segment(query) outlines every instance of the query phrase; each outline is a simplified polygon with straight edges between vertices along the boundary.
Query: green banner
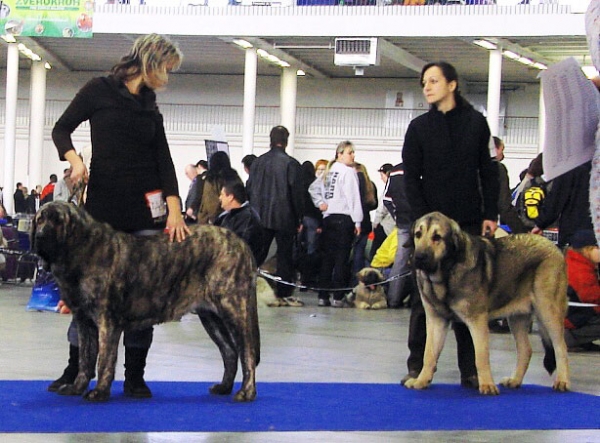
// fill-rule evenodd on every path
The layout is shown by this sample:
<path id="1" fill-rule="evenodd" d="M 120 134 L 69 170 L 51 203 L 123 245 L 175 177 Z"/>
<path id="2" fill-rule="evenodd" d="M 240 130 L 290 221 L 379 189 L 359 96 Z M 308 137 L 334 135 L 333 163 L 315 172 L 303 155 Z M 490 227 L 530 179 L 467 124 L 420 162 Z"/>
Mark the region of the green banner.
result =
<path id="1" fill-rule="evenodd" d="M 79 38 L 92 38 L 92 21 L 94 6 L 94 0 L 5 0 L 0 2 L 0 33 L 5 34 L 11 34 L 15 36 L 50 37 Z"/>

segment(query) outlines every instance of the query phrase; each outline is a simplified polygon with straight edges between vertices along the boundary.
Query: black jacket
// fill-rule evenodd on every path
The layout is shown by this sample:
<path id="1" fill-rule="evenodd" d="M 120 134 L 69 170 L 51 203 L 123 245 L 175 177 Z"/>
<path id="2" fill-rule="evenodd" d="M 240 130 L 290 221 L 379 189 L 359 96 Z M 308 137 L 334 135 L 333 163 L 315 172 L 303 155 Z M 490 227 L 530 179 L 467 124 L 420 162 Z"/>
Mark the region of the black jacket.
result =
<path id="1" fill-rule="evenodd" d="M 407 130 L 402 154 L 405 171 L 406 190 L 412 211 L 416 218 L 432 211 L 439 211 L 462 224 L 472 224 L 479 223 L 483 220 L 498 220 L 498 197 L 499 187 L 497 166 L 490 157 L 490 131 L 485 117 L 459 96 L 456 107 L 445 114 L 435 108 L 411 121 Z"/>
<path id="2" fill-rule="evenodd" d="M 71 135 L 84 120 L 90 123 L 93 154 L 90 167 L 85 208 L 98 221 L 106 222 L 116 229 L 126 231 L 160 228 L 164 225 L 164 220 L 155 221 L 152 217 L 145 195 L 151 191 L 162 190 L 163 196 L 179 196 L 177 178 L 165 134 L 162 115 L 158 111 L 155 92 L 144 86 L 138 96 L 133 96 L 122 82 L 113 76 L 94 78 L 81 88 L 54 126 L 52 136 L 61 160 L 65 160 L 64 153 L 74 149 Z"/>
<path id="3" fill-rule="evenodd" d="M 259 217 L 255 210 L 246 202 L 239 208 L 221 213 L 215 220 L 214 225 L 223 227 L 229 229 L 235 233 L 249 245 L 256 261 L 262 249 L 262 229 Z"/>
<path id="4" fill-rule="evenodd" d="M 302 169 L 299 162 L 279 148 L 272 148 L 266 153 L 257 158 L 252 165 L 247 183 L 247 190 L 250 203 L 258 212 L 263 227 L 269 229 L 295 232 L 300 225 L 304 212 L 304 186 L 302 176 Z"/>
<path id="5" fill-rule="evenodd" d="M 543 230 L 558 220 L 558 245 L 563 246 L 570 243 L 571 236 L 578 230 L 593 230 L 592 220 L 590 215 L 589 192 L 591 160 L 557 177 L 551 181 L 552 185 L 541 206 L 539 215 L 535 220 L 535 225 Z"/>

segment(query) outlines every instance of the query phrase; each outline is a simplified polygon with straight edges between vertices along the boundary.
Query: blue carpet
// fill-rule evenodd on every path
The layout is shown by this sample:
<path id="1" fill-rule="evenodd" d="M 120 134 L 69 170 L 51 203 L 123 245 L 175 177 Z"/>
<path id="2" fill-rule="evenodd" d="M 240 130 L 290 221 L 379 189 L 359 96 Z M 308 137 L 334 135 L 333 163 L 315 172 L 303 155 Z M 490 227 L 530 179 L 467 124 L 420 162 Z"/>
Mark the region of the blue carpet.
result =
<path id="1" fill-rule="evenodd" d="M 475 430 L 600 429 L 600 397 L 578 393 L 554 393 L 550 387 L 527 385 L 518 390 L 503 389 L 501 395 L 493 397 L 480 396 L 477 392 L 454 385 L 435 384 L 425 391 L 408 390 L 397 384 L 292 383 L 257 383 L 258 396 L 255 402 L 244 404 L 234 403 L 231 396 L 219 397 L 207 394 L 209 383 L 181 382 L 149 382 L 154 398 L 139 400 L 123 397 L 122 382 L 115 382 L 109 402 L 97 404 L 89 403 L 79 397 L 63 397 L 46 391 L 47 381 L 0 381 L 0 433 L 173 432 L 245 432 L 268 431 L 366 431 Z"/>

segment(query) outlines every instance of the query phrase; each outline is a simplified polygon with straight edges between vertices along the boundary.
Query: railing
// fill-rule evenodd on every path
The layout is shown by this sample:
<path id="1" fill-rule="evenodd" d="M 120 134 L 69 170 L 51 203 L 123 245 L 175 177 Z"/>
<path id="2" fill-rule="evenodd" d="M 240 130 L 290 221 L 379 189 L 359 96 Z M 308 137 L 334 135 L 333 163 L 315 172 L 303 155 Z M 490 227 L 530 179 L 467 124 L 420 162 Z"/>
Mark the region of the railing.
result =
<path id="1" fill-rule="evenodd" d="M 425 109 L 339 108 L 317 107 L 299 107 L 296 111 L 296 137 L 310 137 L 314 136 L 344 138 L 402 139 L 411 120 L 425 112 Z M 243 106 L 225 105 L 205 105 L 161 104 L 160 109 L 165 119 L 165 128 L 167 132 L 181 134 L 210 134 L 215 126 L 219 126 L 229 135 L 241 135 L 243 131 Z M 500 119 L 500 136 L 510 146 L 537 146 L 538 138 L 538 117 L 513 117 L 507 116 Z M 255 117 L 255 134 L 268 134 L 273 125 L 280 121 L 280 108 L 275 106 L 257 106 Z M 50 100 L 46 102 L 45 128 L 50 130 L 69 103 L 68 101 Z M 16 124 L 18 128 L 27 128 L 29 124 L 29 102 L 25 100 L 18 100 Z M 5 105 L 0 99 L 0 126 L 5 124 Z M 81 128 L 87 128 L 87 122 Z"/>

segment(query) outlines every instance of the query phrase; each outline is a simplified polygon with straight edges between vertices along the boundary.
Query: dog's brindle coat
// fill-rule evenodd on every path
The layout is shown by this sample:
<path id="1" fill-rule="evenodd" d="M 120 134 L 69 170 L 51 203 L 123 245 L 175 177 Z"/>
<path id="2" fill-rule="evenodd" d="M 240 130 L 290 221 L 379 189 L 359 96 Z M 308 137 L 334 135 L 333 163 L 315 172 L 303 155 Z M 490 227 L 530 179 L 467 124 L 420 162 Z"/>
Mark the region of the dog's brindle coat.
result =
<path id="1" fill-rule="evenodd" d="M 510 235 L 499 239 L 489 239 L 464 233 L 456 222 L 436 211 L 424 216 L 414 223 L 412 235 L 415 249 L 413 258 L 417 282 L 426 314 L 427 336 L 422 370 L 417 379 L 409 379 L 404 386 L 410 388 L 423 389 L 431 383 L 444 342 L 449 321 L 457 318 L 466 324 L 473 338 L 480 393 L 493 395 L 499 393 L 491 374 L 489 359 L 489 335 L 488 320 L 496 318 L 508 317 L 510 328 L 517 345 L 517 365 L 514 373 L 500 382 L 503 386 L 514 388 L 521 386 L 532 352 L 528 334 L 532 314 L 536 315 L 545 350 L 544 366 L 550 374 L 557 368 L 557 373 L 553 388 L 558 391 L 569 390 L 569 373 L 563 323 L 567 308 L 567 282 L 564 258 L 559 249 L 550 241 L 539 235 L 527 234 Z"/>
<path id="2" fill-rule="evenodd" d="M 89 401 L 103 401 L 109 398 L 116 365 L 118 344 L 122 332 L 127 329 L 138 329 L 180 318 L 186 313 L 195 311 L 209 335 L 219 348 L 225 366 L 222 382 L 211 387 L 210 393 L 225 395 L 232 392 L 239 357 L 243 373 L 242 387 L 234 396 L 235 401 L 251 401 L 256 397 L 255 370 L 260 358 L 260 344 L 256 296 L 256 271 L 251 252 L 245 243 L 231 231 L 211 226 L 190 226 L 192 233 L 182 243 L 170 242 L 167 235 L 138 237 L 116 231 L 107 224 L 97 222 L 83 210 L 65 202 L 53 202 L 43 206 L 36 215 L 32 227 L 32 249 L 41 257 L 56 279 L 63 299 L 72 310 L 78 328 L 80 349 L 79 372 L 74 384 L 62 386 L 58 393 L 66 395 L 82 395 Z M 95 370 L 98 359 L 98 381 L 95 389 L 85 393 Z"/>

